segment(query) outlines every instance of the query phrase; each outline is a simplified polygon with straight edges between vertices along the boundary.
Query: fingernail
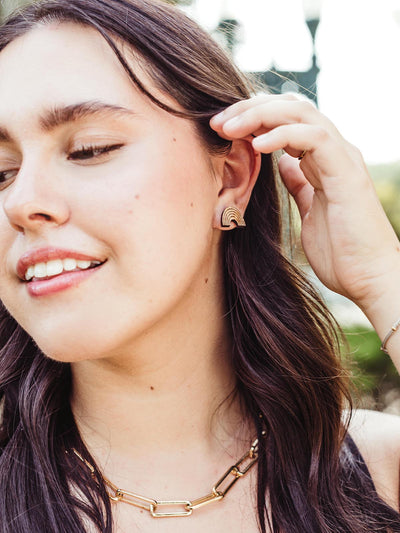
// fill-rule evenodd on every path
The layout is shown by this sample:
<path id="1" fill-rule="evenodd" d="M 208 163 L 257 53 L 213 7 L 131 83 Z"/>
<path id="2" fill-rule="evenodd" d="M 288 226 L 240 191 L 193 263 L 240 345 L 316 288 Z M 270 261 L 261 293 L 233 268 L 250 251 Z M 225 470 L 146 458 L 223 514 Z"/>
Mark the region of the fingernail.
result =
<path id="1" fill-rule="evenodd" d="M 252 140 L 252 144 L 255 149 L 264 147 L 267 142 L 272 139 L 272 136 L 270 134 L 270 132 L 266 133 L 256 137 Z"/>
<path id="2" fill-rule="evenodd" d="M 211 122 L 214 124 L 218 124 L 223 122 L 224 119 L 225 111 L 223 111 L 215 115 L 211 118 Z"/>

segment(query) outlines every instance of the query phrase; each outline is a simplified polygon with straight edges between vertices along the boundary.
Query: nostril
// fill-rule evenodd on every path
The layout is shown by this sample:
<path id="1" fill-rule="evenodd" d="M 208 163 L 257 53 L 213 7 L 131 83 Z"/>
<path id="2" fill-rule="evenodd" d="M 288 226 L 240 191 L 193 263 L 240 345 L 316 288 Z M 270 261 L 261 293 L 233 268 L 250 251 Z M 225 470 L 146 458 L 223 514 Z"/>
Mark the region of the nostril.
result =
<path id="1" fill-rule="evenodd" d="M 6 199 L 3 208 L 11 224 L 17 225 L 28 230 L 35 230 L 48 225 L 61 225 L 65 223 L 69 220 L 70 212 L 69 207 L 63 198 L 56 196 L 52 199 L 46 198 L 34 197 L 35 191 L 32 192 L 32 198 L 28 197 L 23 194 L 18 194 L 19 190 L 15 189 L 10 191 L 10 195 Z"/>
<path id="2" fill-rule="evenodd" d="M 44 219 L 46 221 L 51 221 L 51 219 L 52 219 L 50 215 L 43 213 L 37 213 L 29 215 L 29 219 L 32 220 Z"/>

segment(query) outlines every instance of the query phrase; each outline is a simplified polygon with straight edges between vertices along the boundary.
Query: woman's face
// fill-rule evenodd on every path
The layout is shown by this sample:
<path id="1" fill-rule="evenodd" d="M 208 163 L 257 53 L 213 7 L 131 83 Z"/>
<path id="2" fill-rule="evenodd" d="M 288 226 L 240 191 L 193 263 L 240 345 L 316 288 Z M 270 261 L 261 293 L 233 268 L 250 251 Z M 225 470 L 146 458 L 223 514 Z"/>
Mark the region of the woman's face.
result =
<path id="1" fill-rule="evenodd" d="M 11 43 L 0 56 L 0 298 L 14 317 L 49 356 L 66 361 L 105 356 L 121 352 L 138 336 L 147 332 L 191 295 L 212 270 L 220 232 L 213 229 L 218 191 L 214 171 L 217 159 L 209 156 L 199 140 L 192 123 L 173 116 L 155 106 L 135 89 L 112 51 L 96 31 L 72 23 L 39 27 Z"/>

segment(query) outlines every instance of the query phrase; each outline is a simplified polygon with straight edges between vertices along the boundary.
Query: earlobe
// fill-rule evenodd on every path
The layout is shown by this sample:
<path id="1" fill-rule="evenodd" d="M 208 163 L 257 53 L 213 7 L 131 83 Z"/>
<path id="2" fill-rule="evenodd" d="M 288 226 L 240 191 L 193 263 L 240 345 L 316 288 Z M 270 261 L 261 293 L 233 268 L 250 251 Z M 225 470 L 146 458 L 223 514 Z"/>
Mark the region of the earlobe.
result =
<path id="1" fill-rule="evenodd" d="M 215 226 L 221 229 L 229 228 L 231 229 L 238 226 L 245 226 L 244 215 L 260 170 L 261 164 L 261 155 L 255 151 L 251 143 L 243 139 L 232 141 L 232 146 L 229 153 L 224 159 L 223 164 L 220 168 L 220 173 L 219 180 L 220 186 L 215 216 L 216 222 Z M 236 224 L 232 226 L 232 221 Z"/>

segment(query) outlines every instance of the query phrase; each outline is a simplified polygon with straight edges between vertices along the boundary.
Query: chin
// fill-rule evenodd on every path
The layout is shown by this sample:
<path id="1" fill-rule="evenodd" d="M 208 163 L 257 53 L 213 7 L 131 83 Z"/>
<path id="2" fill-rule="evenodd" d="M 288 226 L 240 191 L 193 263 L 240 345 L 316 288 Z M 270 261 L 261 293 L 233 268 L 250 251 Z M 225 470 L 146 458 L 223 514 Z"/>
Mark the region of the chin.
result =
<path id="1" fill-rule="evenodd" d="M 35 341 L 40 349 L 48 358 L 61 363 L 72 363 L 99 358 L 99 355 L 92 352 L 88 353 L 81 344 L 74 345 L 73 342 L 66 346 L 59 343 L 61 342 L 54 343 L 44 342 L 42 343 Z"/>
<path id="2" fill-rule="evenodd" d="M 99 330 L 95 331 L 90 331 L 84 328 L 78 328 L 74 329 L 63 327 L 58 327 L 52 328 L 48 325 L 39 332 L 28 331 L 41 351 L 49 358 L 59 362 L 70 363 L 99 358 L 102 351 L 99 345 L 101 341 L 99 338 Z"/>

